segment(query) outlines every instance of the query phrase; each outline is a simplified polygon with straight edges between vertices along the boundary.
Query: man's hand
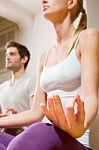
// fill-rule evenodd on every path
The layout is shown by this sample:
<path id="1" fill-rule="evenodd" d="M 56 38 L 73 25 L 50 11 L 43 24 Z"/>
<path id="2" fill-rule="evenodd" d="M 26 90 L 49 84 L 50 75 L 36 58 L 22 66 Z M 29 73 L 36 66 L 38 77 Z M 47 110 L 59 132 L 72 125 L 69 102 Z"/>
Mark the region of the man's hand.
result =
<path id="1" fill-rule="evenodd" d="M 6 114 L 8 115 L 17 114 L 17 111 L 13 108 L 9 107 L 11 108 L 7 108 L 7 110 Z"/>
<path id="2" fill-rule="evenodd" d="M 5 117 L 13 114 L 17 114 L 17 111 L 13 108 L 7 108 L 6 112 L 2 113 L 0 113 L 0 117 Z"/>
<path id="3" fill-rule="evenodd" d="M 7 114 L 0 113 L 0 118 L 3 117 L 7 116 L 5 115 Z"/>

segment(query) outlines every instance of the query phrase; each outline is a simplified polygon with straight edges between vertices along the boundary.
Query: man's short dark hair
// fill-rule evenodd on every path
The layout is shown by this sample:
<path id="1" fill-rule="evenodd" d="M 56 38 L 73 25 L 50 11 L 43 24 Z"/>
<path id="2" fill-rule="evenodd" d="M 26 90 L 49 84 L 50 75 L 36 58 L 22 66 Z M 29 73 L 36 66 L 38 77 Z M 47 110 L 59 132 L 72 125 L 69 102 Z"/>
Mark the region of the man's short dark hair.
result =
<path id="1" fill-rule="evenodd" d="M 20 58 L 24 58 L 26 55 L 28 58 L 28 59 L 24 66 L 26 70 L 26 68 L 30 59 L 30 53 L 27 47 L 26 46 L 14 41 L 10 41 L 6 43 L 5 48 L 6 49 L 12 47 L 18 48 L 17 49 L 18 51 L 20 56 L 22 57 Z"/>

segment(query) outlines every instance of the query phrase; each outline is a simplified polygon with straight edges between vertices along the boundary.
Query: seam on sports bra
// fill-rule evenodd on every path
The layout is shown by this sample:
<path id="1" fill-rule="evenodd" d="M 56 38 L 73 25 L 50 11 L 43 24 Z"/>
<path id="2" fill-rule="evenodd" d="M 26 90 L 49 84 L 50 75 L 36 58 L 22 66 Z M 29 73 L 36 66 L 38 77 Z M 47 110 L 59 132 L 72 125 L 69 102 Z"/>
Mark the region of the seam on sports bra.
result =
<path id="1" fill-rule="evenodd" d="M 49 50 L 46 51 L 45 59 L 43 67 L 44 70 L 47 60 Z"/>
<path id="2" fill-rule="evenodd" d="M 76 48 L 79 41 L 80 35 L 81 37 L 81 32 L 80 32 L 76 40 L 75 44 L 73 48 L 77 49 Z"/>

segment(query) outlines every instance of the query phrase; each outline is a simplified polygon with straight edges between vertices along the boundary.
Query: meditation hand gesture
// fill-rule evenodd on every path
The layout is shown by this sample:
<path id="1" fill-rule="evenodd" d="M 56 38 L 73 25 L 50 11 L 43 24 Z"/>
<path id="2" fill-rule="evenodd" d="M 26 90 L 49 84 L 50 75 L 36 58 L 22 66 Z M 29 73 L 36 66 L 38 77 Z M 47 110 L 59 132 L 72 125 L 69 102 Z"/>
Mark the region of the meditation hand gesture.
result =
<path id="1" fill-rule="evenodd" d="M 41 104 L 42 109 L 45 116 L 53 123 L 54 123 L 54 125 L 63 130 L 72 136 L 72 137 L 77 138 L 81 136 L 82 135 L 83 135 L 85 129 L 84 128 L 85 113 L 84 108 L 84 103 L 77 94 L 74 99 L 70 100 L 66 107 L 66 111 L 65 114 L 61 103 L 60 97 L 58 95 L 54 95 L 56 96 L 53 96 L 53 98 L 49 98 L 48 101 L 48 110 L 45 104 Z M 75 113 L 74 109 L 75 103 L 77 106 L 76 105 L 77 109 Z"/>

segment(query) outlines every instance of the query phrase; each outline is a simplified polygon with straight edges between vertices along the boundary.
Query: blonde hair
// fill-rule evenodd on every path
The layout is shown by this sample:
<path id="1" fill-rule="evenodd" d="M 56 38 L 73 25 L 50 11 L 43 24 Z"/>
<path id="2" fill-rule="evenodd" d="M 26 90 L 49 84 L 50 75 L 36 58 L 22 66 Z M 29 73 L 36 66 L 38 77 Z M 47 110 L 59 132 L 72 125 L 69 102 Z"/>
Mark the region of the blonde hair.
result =
<path id="1" fill-rule="evenodd" d="M 81 17 L 79 22 L 75 33 L 73 42 L 70 49 L 69 48 L 69 53 L 70 53 L 74 46 L 80 32 L 85 29 L 87 28 L 87 15 L 85 10 L 83 6 L 83 0 L 78 0 L 78 11 L 75 19 L 78 19 L 76 18 L 80 15 L 78 14 L 81 14 Z"/>

